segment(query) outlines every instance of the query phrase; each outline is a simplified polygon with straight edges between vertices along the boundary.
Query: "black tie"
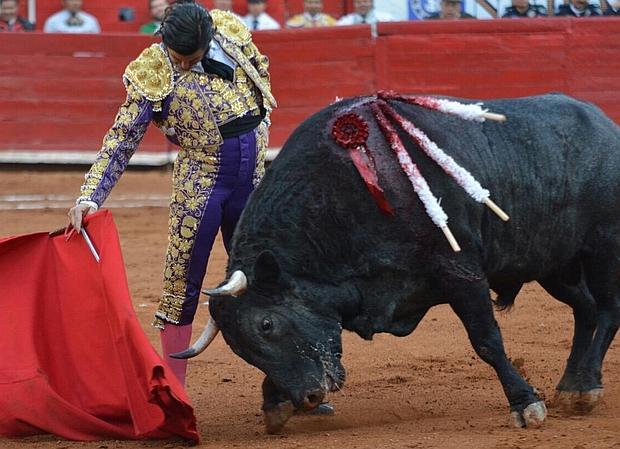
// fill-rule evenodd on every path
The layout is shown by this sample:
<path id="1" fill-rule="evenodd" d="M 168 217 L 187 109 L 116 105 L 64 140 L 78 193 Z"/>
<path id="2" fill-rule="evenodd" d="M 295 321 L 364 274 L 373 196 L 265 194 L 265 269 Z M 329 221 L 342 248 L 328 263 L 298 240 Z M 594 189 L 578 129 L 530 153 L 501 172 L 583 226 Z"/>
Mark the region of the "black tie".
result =
<path id="1" fill-rule="evenodd" d="M 228 65 L 205 56 L 201 61 L 205 72 L 211 74 L 218 76 L 221 78 L 232 82 L 234 79 L 234 69 L 229 66 Z"/>
<path id="2" fill-rule="evenodd" d="M 258 28 L 258 22 L 259 22 L 257 18 L 254 18 L 253 23 L 252 21 L 253 26 L 253 30 L 257 30 Z"/>
<path id="3" fill-rule="evenodd" d="M 361 23 L 364 24 L 366 23 L 366 15 L 362 15 L 362 19 Z"/>

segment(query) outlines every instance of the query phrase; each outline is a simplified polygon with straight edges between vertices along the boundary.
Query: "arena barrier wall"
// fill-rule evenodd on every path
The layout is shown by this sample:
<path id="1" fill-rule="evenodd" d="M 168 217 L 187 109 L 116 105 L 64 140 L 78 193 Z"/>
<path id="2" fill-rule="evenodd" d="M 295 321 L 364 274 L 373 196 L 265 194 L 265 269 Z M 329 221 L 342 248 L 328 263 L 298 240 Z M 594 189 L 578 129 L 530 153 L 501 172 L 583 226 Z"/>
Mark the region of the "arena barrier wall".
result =
<path id="1" fill-rule="evenodd" d="M 550 19 L 402 23 L 380 24 L 374 38 L 369 26 L 255 33 L 255 42 L 270 57 L 274 92 L 280 106 L 272 115 L 271 147 L 280 147 L 296 126 L 313 113 L 341 97 L 370 94 L 379 89 L 392 89 L 407 93 L 438 94 L 482 99 L 523 96 L 553 91 L 563 92 L 595 103 L 620 124 L 620 41 L 612 38 L 620 33 L 620 18 Z M 76 35 L 14 34 L 2 33 L 0 40 L 0 162 L 57 163 L 90 163 L 125 96 L 121 76 L 127 63 L 154 40 L 150 37 L 130 34 Z M 133 161 L 138 164 L 157 165 L 168 163 L 174 156 L 175 150 L 154 127 L 148 133 Z"/>

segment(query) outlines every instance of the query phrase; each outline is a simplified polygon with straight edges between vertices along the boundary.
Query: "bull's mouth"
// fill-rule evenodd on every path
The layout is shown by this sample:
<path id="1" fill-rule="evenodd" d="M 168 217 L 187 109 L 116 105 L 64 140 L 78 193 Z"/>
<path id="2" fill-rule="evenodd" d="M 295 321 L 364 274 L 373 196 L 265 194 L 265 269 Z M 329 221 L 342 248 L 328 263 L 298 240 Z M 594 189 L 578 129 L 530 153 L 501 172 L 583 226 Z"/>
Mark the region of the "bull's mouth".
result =
<path id="1" fill-rule="evenodd" d="M 323 381 L 318 389 L 304 393 L 305 394 L 297 396 L 290 394 L 283 394 L 282 401 L 267 408 L 263 407 L 265 423 L 267 432 L 271 434 L 280 432 L 283 428 L 286 422 L 294 415 L 298 413 L 305 413 L 313 411 L 326 401 L 327 393 L 340 391 L 344 384 L 345 376 L 343 368 L 342 370 L 330 371 L 324 373 Z M 287 395 L 289 399 L 284 399 Z"/>

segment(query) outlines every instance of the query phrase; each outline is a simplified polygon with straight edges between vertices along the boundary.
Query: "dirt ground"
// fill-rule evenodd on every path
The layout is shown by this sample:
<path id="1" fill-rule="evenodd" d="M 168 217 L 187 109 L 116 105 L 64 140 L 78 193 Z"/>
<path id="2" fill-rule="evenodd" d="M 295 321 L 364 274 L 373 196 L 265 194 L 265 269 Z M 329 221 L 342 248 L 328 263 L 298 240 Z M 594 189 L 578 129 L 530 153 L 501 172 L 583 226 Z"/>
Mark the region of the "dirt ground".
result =
<path id="1" fill-rule="evenodd" d="M 620 448 L 620 337 L 611 345 L 604 368 L 605 400 L 591 415 L 567 417 L 551 406 L 546 424 L 540 429 L 517 430 L 510 427 L 508 407 L 499 382 L 491 368 L 476 357 L 459 322 L 447 306 L 432 310 L 413 334 L 404 339 L 382 334 L 369 343 L 350 333 L 344 333 L 344 363 L 349 378 L 342 392 L 330 397 L 338 413 L 332 417 L 294 417 L 287 425 L 283 435 L 265 435 L 260 411 L 262 374 L 232 353 L 220 336 L 205 353 L 191 361 L 188 376 L 188 392 L 195 408 L 204 447 L 221 448 L 322 448 L 326 449 L 425 448 L 570 448 Z M 159 349 L 157 334 L 150 324 L 160 292 L 167 223 L 166 198 L 169 192 L 169 173 L 164 170 L 127 172 L 108 201 L 119 229 L 133 301 L 142 325 L 154 346 Z M 497 314 L 509 356 L 514 360 L 520 359 L 527 379 L 551 402 L 570 347 L 573 323 L 570 309 L 549 297 L 539 286 L 531 284 L 521 293 L 514 311 Z M 0 175 L 0 236 L 56 229 L 66 223 L 66 212 L 81 185 L 83 171 L 39 171 L 1 170 Z M 182 441 L 132 442 L 110 441 L 84 443 L 64 441 L 49 435 L 19 440 L 0 440 L 0 449 L 121 448 L 184 447 Z M 223 278 L 226 258 L 222 243 L 217 241 L 204 286 L 213 286 Z M 199 333 L 206 320 L 206 309 L 200 308 L 194 334 Z"/>

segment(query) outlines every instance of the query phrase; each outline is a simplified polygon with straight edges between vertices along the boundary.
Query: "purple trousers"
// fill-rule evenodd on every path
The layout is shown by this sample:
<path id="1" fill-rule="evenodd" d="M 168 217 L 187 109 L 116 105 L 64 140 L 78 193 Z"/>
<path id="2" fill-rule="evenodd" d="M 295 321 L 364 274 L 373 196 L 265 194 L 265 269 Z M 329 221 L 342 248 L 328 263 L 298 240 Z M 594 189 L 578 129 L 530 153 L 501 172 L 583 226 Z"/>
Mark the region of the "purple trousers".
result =
<path id="1" fill-rule="evenodd" d="M 217 233 L 221 228 L 223 242 L 228 253 L 232 236 L 242 211 L 253 189 L 253 178 L 256 162 L 257 144 L 255 130 L 236 137 L 225 139 L 220 148 L 219 167 L 211 193 L 205 204 L 196 235 L 187 270 L 186 289 L 179 325 L 184 325 L 192 323 L 199 301 L 202 283 L 206 272 L 208 261 Z"/>

